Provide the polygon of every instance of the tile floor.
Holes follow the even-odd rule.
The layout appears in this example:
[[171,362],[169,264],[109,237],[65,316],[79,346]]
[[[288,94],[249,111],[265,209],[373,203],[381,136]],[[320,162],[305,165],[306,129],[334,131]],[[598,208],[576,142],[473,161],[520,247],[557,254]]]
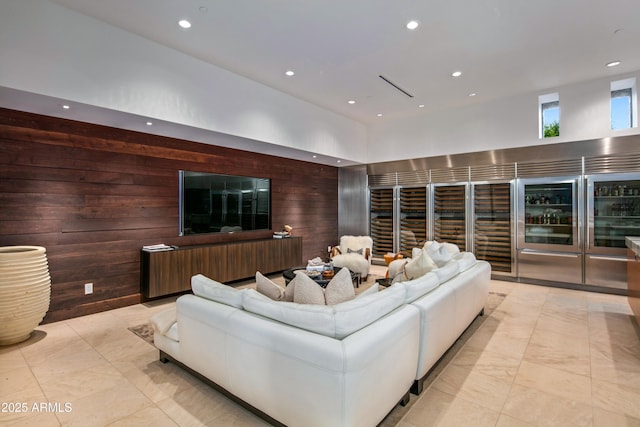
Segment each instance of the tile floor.
[[[640,332],[633,320],[625,297],[498,281],[491,281],[491,291],[506,294],[505,299],[483,322],[419,397],[412,395],[409,409],[397,407],[403,416],[394,424],[400,427],[436,426],[640,426]],[[174,303],[169,299],[39,326],[29,341],[0,349],[0,425],[7,426],[147,426],[262,426],[267,424],[172,364],[162,365],[154,348],[126,328],[146,322],[150,315]]]

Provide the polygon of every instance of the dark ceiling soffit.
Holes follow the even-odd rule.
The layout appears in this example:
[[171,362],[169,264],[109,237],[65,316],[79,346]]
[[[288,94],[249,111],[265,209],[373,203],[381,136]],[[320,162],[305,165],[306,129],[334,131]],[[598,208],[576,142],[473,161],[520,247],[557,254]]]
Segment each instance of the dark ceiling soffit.
[[516,163],[568,160],[584,157],[589,157],[627,154],[640,152],[640,135],[624,136],[535,146],[531,146],[469,153],[402,160],[367,164],[367,175],[380,175],[388,173],[419,170],[440,169],[470,166],[493,165],[502,165]]

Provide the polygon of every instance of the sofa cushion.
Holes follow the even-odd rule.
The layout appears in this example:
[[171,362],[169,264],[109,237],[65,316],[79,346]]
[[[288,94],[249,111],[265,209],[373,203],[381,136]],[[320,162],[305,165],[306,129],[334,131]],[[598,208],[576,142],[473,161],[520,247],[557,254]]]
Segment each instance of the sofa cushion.
[[191,277],[192,290],[195,295],[227,305],[242,309],[242,295],[245,290],[243,289],[237,289],[223,284],[209,278],[201,274],[199,274]]
[[253,289],[247,289],[243,296],[243,307],[247,312],[251,312],[289,325],[333,338],[341,339],[367,326],[404,304],[406,297],[406,290],[403,284],[397,284],[391,286],[384,291],[366,295],[362,297],[331,306],[311,304],[301,304],[279,301],[274,301],[260,294]]
[[440,285],[439,277],[434,272],[430,272],[416,279],[403,282],[406,288],[406,302],[410,303],[425,295]]
[[256,290],[262,294],[274,300],[278,301],[284,299],[284,289],[259,272],[256,272],[255,276],[256,284]]
[[356,298],[360,298],[365,296],[368,295],[377,293],[379,290],[379,285],[377,282],[375,283],[365,290],[359,293],[354,297]]
[[325,305],[325,301],[324,290],[312,279],[303,272],[298,272],[292,282],[294,287],[293,296],[293,302],[300,304],[310,304]]
[[334,305],[355,298],[355,292],[350,272],[347,268],[341,268],[330,281],[327,285],[324,291],[324,297],[326,305]]
[[457,261],[459,265],[459,271],[461,272],[465,271],[473,266],[478,262],[474,254],[470,252],[461,252],[454,255],[452,259]]
[[453,260],[443,266],[437,269],[433,270],[438,277],[440,285],[441,284],[445,283],[459,273],[459,265],[457,261]]

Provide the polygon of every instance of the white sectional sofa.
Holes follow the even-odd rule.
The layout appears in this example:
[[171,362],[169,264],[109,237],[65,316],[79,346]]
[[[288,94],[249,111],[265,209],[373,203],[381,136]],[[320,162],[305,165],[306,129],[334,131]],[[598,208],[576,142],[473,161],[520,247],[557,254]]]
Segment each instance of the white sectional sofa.
[[419,393],[426,374],[464,330],[483,309],[488,293],[490,265],[469,255],[452,259],[444,266],[413,280],[397,283],[378,292],[369,292],[352,300],[331,306],[317,306],[270,300],[253,289],[238,290],[215,282],[202,276],[194,276],[192,283],[194,294],[178,297],[175,311],[160,312],[150,320],[155,330],[154,339],[162,361],[174,361],[214,383],[219,389],[246,404],[272,423],[293,426],[376,426],[399,403],[408,402],[410,389]]

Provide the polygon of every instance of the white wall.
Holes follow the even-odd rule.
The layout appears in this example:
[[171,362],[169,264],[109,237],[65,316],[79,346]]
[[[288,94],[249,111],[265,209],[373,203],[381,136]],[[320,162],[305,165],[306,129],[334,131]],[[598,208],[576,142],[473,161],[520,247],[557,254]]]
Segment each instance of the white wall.
[[[610,82],[634,76],[640,83],[640,71],[632,73],[556,88],[538,93],[532,93],[472,106],[375,124],[369,128],[367,163],[372,163],[453,154],[526,146],[531,146],[636,134],[640,134],[640,129],[614,131],[610,129]],[[560,99],[560,137],[539,139],[538,122],[538,96],[558,91]]]
[[181,53],[44,0],[17,0],[0,2],[0,86],[133,114],[303,150],[358,161],[366,161],[366,127],[362,124]]

